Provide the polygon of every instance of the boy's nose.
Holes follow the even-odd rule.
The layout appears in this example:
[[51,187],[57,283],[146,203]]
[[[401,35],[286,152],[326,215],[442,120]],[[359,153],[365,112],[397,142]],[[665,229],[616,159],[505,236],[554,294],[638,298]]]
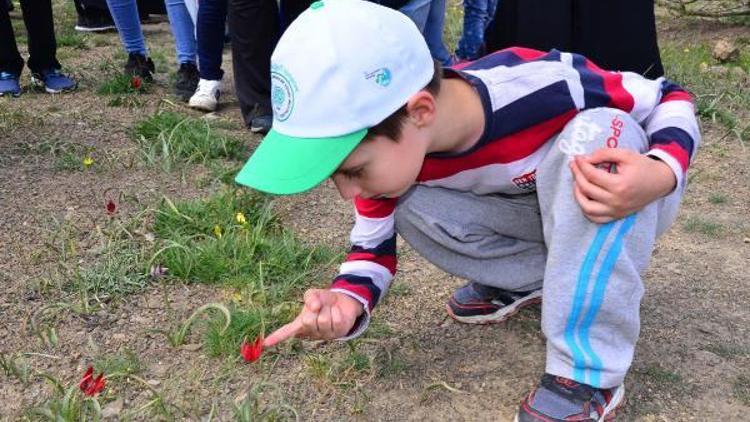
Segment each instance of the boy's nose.
[[339,175],[335,175],[333,178],[334,183],[336,186],[342,198],[349,200],[362,193],[362,189],[355,183],[349,180],[345,176]]

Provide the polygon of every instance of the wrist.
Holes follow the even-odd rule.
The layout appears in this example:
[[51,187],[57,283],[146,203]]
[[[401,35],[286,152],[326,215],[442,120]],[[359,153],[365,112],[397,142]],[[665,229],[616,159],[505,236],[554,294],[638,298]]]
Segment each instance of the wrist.
[[649,158],[652,164],[651,165],[654,171],[655,181],[657,182],[659,197],[665,196],[672,192],[675,188],[677,183],[677,179],[671,167],[659,158],[651,155],[646,156]]

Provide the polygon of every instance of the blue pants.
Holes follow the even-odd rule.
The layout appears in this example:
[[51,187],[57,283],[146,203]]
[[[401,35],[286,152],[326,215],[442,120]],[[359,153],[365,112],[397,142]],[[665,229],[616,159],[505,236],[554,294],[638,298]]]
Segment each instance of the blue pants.
[[451,56],[443,42],[443,32],[446,9],[446,0],[411,0],[399,10],[411,18],[425,38],[432,56],[436,60],[445,66],[451,65]]
[[459,59],[474,60],[478,58],[482,55],[482,45],[484,42],[484,33],[494,17],[498,0],[464,0],[464,11],[463,34],[458,44],[456,55]]
[[198,50],[200,78],[208,80],[221,80],[223,76],[223,71],[221,68],[222,56],[225,34],[225,25],[227,14],[228,0],[201,0],[198,10],[197,27]]
[[[140,22],[136,0],[107,0],[107,4],[116,26],[123,45],[127,53],[138,53],[146,56],[148,54]],[[172,31],[175,40],[177,63],[196,63],[196,44],[194,26],[183,0],[166,0],[165,3]]]

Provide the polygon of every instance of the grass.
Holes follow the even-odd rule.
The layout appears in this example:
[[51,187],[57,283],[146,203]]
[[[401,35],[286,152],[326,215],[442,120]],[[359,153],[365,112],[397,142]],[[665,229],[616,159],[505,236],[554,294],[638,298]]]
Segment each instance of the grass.
[[147,162],[151,165],[160,165],[166,172],[179,163],[190,164],[200,163],[204,164],[213,159],[220,158],[239,160],[245,158],[246,150],[239,139],[226,135],[216,130],[204,119],[197,119],[173,112],[159,112],[144,120],[137,123],[133,131],[134,138],[143,152]]
[[149,84],[142,80],[140,87],[132,76],[119,73],[117,73],[102,81],[96,91],[100,95],[121,95],[140,94],[147,93]]
[[[740,143],[744,146],[745,141],[750,138],[750,125],[746,121],[746,112],[750,107],[750,91],[742,89],[743,83],[742,78],[728,71],[724,74],[716,74],[711,71],[702,71],[701,67],[705,68],[715,64],[711,55],[711,48],[708,44],[688,43],[684,44],[670,43],[662,43],[661,54],[665,69],[665,73],[672,79],[686,87],[694,94],[698,113],[702,118],[722,125],[726,130],[727,135],[733,135],[739,139]],[[750,61],[750,57],[745,52],[738,63],[744,68]]]
[[719,223],[706,220],[703,217],[692,216],[687,218],[683,226],[684,230],[688,232],[701,234],[712,237],[717,237],[725,232],[724,226]]
[[130,350],[125,350],[113,356],[107,356],[100,358],[93,363],[94,371],[96,373],[104,373],[108,375],[113,374],[120,374],[124,376],[141,374],[146,369],[136,353]]
[[750,375],[746,374],[741,374],[734,380],[733,387],[733,396],[743,404],[746,406],[750,406]]
[[237,291],[238,299],[230,310],[232,316],[229,328],[225,330],[222,323],[209,321],[205,347],[210,356],[231,355],[236,354],[243,339],[251,341],[262,331],[268,332],[293,318],[298,310],[298,302],[302,289],[310,285],[314,275],[325,269],[335,256],[325,249],[305,247],[287,231],[282,228],[273,216],[268,198],[257,193],[229,188],[207,199],[173,203],[166,198],[156,210],[153,230],[157,237],[157,250],[150,260],[151,264],[167,267],[170,276],[189,282],[229,286]]
[[655,365],[650,365],[640,369],[634,369],[634,372],[646,378],[647,381],[658,386],[663,389],[674,390],[683,381],[683,377],[677,373],[660,367]]
[[716,205],[728,203],[728,199],[726,195],[719,193],[715,193],[710,195],[708,199],[711,204],[716,204]]

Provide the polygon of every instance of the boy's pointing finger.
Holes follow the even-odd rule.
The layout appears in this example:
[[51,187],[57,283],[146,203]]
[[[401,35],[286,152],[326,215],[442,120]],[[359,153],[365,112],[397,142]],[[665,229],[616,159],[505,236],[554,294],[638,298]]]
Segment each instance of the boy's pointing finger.
[[281,327],[265,338],[264,343],[263,342],[264,347],[271,347],[279,343],[297,335],[303,327],[303,325],[300,318],[298,318],[293,321]]

